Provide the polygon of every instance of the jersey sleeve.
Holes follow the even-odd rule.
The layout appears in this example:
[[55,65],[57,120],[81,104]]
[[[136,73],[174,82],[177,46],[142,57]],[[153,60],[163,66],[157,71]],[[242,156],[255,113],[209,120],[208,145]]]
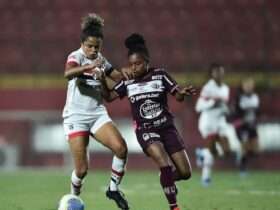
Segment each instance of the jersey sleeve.
[[226,89],[224,97],[222,98],[226,104],[227,102],[228,104],[230,97],[230,89],[227,85],[226,88]]
[[163,84],[166,89],[170,94],[174,95],[179,89],[179,85],[177,83],[166,71],[162,70],[161,73],[162,71],[162,75],[163,77],[162,78]]
[[80,66],[81,65],[80,56],[76,53],[74,52],[70,54],[67,58],[66,64],[74,67],[76,66]]
[[125,82],[126,81],[122,80],[116,84],[113,88],[114,91],[118,94],[120,98],[122,98],[126,96],[127,96],[127,91],[126,87]]

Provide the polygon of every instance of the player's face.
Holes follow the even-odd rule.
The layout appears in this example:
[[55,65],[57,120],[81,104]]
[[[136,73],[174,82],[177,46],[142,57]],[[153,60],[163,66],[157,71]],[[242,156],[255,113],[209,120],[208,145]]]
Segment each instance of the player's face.
[[252,79],[246,79],[248,80],[243,81],[242,86],[243,91],[247,94],[249,94],[253,92],[254,90],[254,85],[255,87],[254,82]]
[[224,76],[225,72],[224,67],[218,67],[220,68],[213,69],[212,72],[212,77],[213,77],[215,81],[219,82],[219,83],[223,81]]
[[135,53],[131,55],[130,55],[128,59],[130,68],[131,69],[134,76],[135,77],[140,77],[144,75],[147,72],[148,68],[148,64],[146,60],[140,55],[136,53]]
[[103,40],[100,38],[89,36],[81,45],[81,46],[83,50],[86,55],[87,58],[92,59],[96,59],[98,55],[98,53],[101,49],[102,44]]

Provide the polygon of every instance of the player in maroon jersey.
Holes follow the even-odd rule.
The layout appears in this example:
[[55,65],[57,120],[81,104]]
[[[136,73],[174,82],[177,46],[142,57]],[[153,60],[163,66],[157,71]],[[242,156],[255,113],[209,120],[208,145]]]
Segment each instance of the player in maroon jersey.
[[173,116],[169,111],[167,100],[167,94],[169,93],[175,97],[179,101],[183,101],[185,96],[195,94],[195,90],[191,86],[187,87],[181,88],[177,84],[163,68],[150,68],[149,63],[150,57],[143,37],[138,34],[133,34],[126,39],[125,44],[128,49],[128,54],[129,68],[134,75],[133,79],[127,80],[122,80],[115,85],[111,91],[103,76],[103,95],[106,100],[111,101],[119,97],[123,99],[126,95],[130,102],[132,114],[135,125],[135,131],[138,141],[146,155],[153,159],[159,168],[160,172],[160,182],[169,204],[171,210],[179,210],[176,199],[177,189],[174,181],[183,180],[188,180],[191,176],[191,167],[184,143],[174,124]]
[[246,174],[248,158],[254,154],[258,154],[258,142],[257,125],[260,106],[260,100],[258,95],[255,90],[255,81],[251,78],[245,78],[242,82],[240,89],[237,96],[235,100],[235,104],[233,116],[234,120],[233,119],[233,124],[236,130],[238,137],[241,142],[242,146],[242,155],[240,159],[239,165],[241,174],[242,175]]

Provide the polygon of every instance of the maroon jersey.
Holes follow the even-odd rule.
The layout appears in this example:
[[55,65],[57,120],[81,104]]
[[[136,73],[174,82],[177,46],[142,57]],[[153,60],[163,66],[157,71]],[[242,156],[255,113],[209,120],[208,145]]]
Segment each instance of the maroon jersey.
[[167,93],[175,94],[178,88],[177,82],[173,80],[164,69],[150,68],[148,73],[140,79],[137,79],[122,81],[115,85],[114,89],[122,99],[125,95],[129,98],[132,112],[132,115],[138,129],[145,128],[155,128],[168,126],[173,124],[173,117],[169,110],[167,100]]

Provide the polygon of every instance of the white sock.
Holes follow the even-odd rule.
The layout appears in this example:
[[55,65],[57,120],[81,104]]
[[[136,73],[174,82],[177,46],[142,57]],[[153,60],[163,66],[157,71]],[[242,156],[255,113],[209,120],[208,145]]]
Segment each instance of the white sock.
[[71,180],[74,185],[78,186],[83,184],[83,179],[79,178],[76,174],[74,169],[71,176]]
[[71,177],[71,194],[78,195],[80,194],[80,190],[83,184],[84,181],[85,180],[78,177],[77,176],[75,172],[75,170],[73,170]]
[[112,191],[116,191],[118,190],[118,186],[120,183],[125,171],[126,159],[121,159],[115,156],[113,157],[112,166],[112,170],[110,184],[110,190]]
[[201,176],[202,181],[209,180],[211,179],[211,170],[212,172],[211,168],[212,170],[211,166],[207,165],[203,165],[202,170],[202,178]]
[[208,148],[204,148],[202,151],[203,158],[202,171],[202,180],[212,179],[211,178],[211,173],[212,169],[211,171],[214,162],[214,158],[209,149]]

